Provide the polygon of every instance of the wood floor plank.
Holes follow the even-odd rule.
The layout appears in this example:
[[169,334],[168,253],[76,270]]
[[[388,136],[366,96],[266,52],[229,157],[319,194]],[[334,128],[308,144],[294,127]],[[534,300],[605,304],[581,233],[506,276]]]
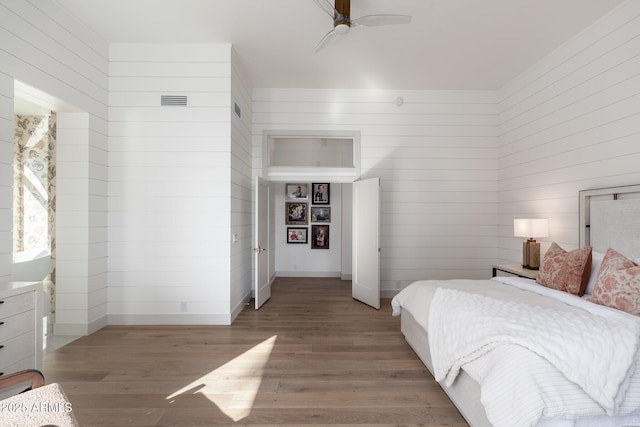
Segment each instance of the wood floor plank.
[[273,286],[271,298],[259,311],[247,306],[231,326],[109,326],[89,336],[78,339],[45,357],[44,370],[47,381],[60,383],[71,401],[75,414],[82,426],[223,426],[227,425],[276,426],[389,426],[467,427],[464,420],[406,342],[400,331],[400,319],[391,316],[390,300],[383,300],[381,310],[376,310],[352,299],[350,283],[336,279],[278,278]]

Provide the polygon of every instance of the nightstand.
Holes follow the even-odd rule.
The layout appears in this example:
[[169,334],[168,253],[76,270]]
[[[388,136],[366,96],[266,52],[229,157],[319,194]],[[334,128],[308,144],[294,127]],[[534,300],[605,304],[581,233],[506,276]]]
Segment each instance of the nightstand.
[[496,277],[498,271],[499,271],[520,277],[527,278],[535,280],[537,278],[538,270],[532,270],[523,268],[521,265],[515,264],[494,264],[492,271],[492,277]]

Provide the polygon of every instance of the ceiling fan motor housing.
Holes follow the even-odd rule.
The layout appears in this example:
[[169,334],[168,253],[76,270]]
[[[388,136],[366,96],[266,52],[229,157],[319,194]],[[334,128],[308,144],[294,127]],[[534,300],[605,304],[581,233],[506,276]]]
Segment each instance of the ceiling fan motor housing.
[[344,34],[348,32],[351,26],[350,11],[350,0],[335,0],[335,8],[336,14],[334,18],[334,27],[339,34]]
[[411,22],[411,16],[405,15],[383,14],[373,14],[361,16],[355,19],[351,20],[350,0],[334,0],[334,5],[332,5],[330,0],[314,0],[319,7],[333,18],[333,29],[326,34],[315,47],[313,51],[317,52],[333,38],[337,35],[345,35],[349,33],[351,27],[391,25],[398,24],[405,24]]
[[341,35],[349,33],[350,29],[350,25],[347,23],[340,23],[335,25],[335,33]]

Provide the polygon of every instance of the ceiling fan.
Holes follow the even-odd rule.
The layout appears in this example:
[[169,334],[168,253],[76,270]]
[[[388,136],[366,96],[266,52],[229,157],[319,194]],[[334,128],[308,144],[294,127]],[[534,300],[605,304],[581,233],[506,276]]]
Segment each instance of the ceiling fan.
[[405,24],[411,22],[411,16],[406,15],[384,14],[380,14],[366,15],[355,19],[351,19],[350,12],[350,0],[335,0],[335,5],[332,5],[329,0],[314,0],[318,6],[331,16],[333,20],[334,28],[326,34],[314,48],[314,52],[317,52],[324,47],[331,38],[336,35],[343,35],[349,33],[351,27],[364,26],[376,26],[400,24]]

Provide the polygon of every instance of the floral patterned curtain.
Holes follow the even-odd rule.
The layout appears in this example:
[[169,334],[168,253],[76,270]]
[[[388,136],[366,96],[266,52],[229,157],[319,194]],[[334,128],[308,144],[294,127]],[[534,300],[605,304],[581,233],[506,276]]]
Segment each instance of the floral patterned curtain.
[[51,311],[55,313],[55,234],[56,166],[55,148],[56,144],[56,115],[54,111],[48,116],[31,116],[15,115],[14,120],[14,180],[13,253],[32,249],[47,248],[51,251],[51,264],[49,273],[45,280],[45,286],[51,297]]

